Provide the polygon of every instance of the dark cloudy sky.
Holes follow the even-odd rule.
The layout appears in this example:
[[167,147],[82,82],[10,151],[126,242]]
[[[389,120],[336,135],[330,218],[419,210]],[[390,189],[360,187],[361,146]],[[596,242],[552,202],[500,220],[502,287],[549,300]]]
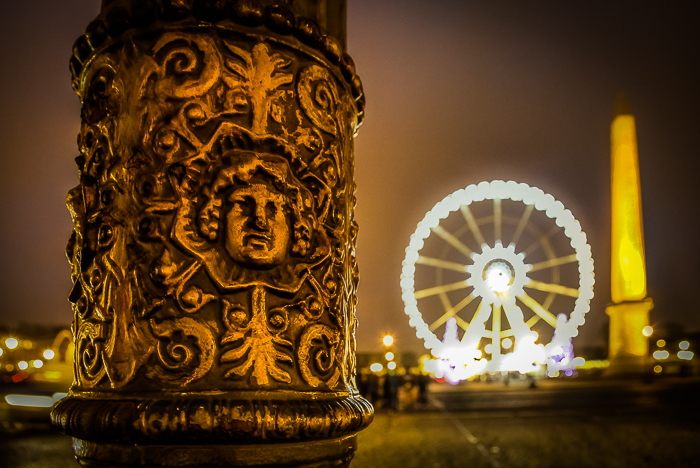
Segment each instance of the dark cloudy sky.
[[[609,300],[610,158],[609,128],[616,94],[624,92],[637,119],[648,270],[649,294],[656,303],[651,322],[677,321],[690,330],[700,329],[698,298],[700,211],[698,194],[700,117],[700,16],[695,13],[694,2],[572,1],[565,2],[481,1],[348,0],[348,46],[367,94],[367,118],[356,141],[360,270],[358,350],[376,349],[384,332],[396,334],[398,350],[419,350],[423,348],[406,321],[398,283],[405,247],[418,222],[434,204],[453,191],[484,180],[511,179],[542,188],[569,207],[588,235],[596,265],[596,296],[576,344],[597,343],[605,320],[604,307]],[[64,203],[66,191],[78,182],[73,160],[79,123],[79,102],[69,85],[68,60],[73,42],[99,10],[99,0],[0,0],[0,220],[0,323],[15,323],[19,320],[69,324],[72,315],[66,299],[70,288],[69,268],[63,252],[72,226]]]

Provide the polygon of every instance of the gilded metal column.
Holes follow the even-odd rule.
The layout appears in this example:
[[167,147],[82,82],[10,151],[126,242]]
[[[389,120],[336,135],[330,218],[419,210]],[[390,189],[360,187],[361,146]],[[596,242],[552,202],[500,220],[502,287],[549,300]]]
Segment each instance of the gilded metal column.
[[75,380],[69,396],[54,406],[53,423],[73,437],[75,454],[83,466],[279,466],[347,467],[356,448],[355,435],[372,421],[373,408],[357,394],[355,383],[355,310],[358,273],[354,252],[357,226],[354,220],[353,139],[363,117],[364,95],[352,61],[344,51],[344,3],[327,0],[273,2],[210,0],[104,0],[100,15],[76,43],[70,64],[74,87],[82,102],[78,165],[81,183],[67,195],[75,227],[67,251],[72,266],[75,344]]

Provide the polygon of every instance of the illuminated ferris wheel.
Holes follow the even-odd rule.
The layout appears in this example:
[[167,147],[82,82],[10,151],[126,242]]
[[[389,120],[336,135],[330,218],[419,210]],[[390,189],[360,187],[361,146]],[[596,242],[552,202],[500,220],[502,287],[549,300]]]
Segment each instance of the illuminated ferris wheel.
[[515,182],[493,181],[469,186],[450,195],[433,207],[419,224],[407,248],[401,276],[402,295],[409,321],[432,354],[448,364],[459,380],[487,371],[531,371],[535,365],[547,364],[550,369],[565,368],[573,357],[571,339],[584,322],[593,294],[594,274],[590,247],[578,221],[561,203],[539,189]]

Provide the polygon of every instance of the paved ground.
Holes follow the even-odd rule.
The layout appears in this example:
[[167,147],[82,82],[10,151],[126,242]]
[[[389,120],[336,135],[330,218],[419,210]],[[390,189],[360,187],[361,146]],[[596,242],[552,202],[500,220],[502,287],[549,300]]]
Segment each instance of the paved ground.
[[545,414],[522,416],[491,413],[454,415],[446,413],[399,413],[392,415],[380,411],[371,427],[359,435],[359,448],[353,466],[379,468],[443,468],[476,467],[492,468],[601,467],[700,467],[700,427],[696,413],[693,418],[677,415],[628,415],[594,416]]
[[645,384],[634,381],[605,382],[543,381],[533,390],[523,382],[505,386],[499,383],[431,387],[431,404],[423,407],[408,404],[407,411],[396,413],[379,410],[373,424],[359,436],[359,449],[353,466],[379,468],[440,468],[463,467],[513,468],[654,467],[700,467],[700,380],[668,380]]
[[80,468],[75,460],[72,453],[70,438],[63,435],[54,430],[48,428],[42,431],[34,430],[26,433],[10,435],[0,434],[0,466],[7,468]]
[[[681,467],[700,467],[700,380],[685,380],[641,384],[634,382],[602,382],[550,381],[532,389],[517,381],[506,387],[500,383],[432,386],[430,405],[416,405],[409,394],[404,394],[403,411],[392,413],[379,409],[373,424],[359,435],[359,448],[353,468],[442,468],[461,467],[490,468]],[[71,453],[69,438],[48,430],[35,430],[14,435],[0,434],[0,468],[77,468]]]

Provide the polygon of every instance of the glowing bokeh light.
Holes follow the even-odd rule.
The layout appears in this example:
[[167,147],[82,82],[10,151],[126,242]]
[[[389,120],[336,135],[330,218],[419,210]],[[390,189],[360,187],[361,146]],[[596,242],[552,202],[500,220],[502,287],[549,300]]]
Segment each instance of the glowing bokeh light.
[[384,345],[388,347],[392,345],[394,341],[394,339],[391,335],[387,335],[385,336],[384,336],[382,341]]
[[690,351],[679,351],[677,354],[678,358],[684,360],[692,360],[694,356],[694,353]]
[[577,357],[572,360],[572,362],[573,366],[577,367],[581,367],[585,365],[586,364],[586,360],[582,357]]
[[499,262],[491,265],[486,271],[486,281],[490,289],[498,293],[503,293],[509,289],[511,278],[510,270],[507,266]]
[[653,369],[655,373],[659,374],[661,373],[663,369],[662,366],[658,365],[655,365]]
[[387,352],[385,355],[385,359],[388,361],[392,361],[394,358],[394,353],[390,352]]
[[661,360],[667,359],[669,356],[669,352],[665,350],[656,350],[658,351],[654,351],[653,355],[654,359]]
[[659,339],[656,344],[660,348],[664,347],[666,345],[666,341],[662,339]]
[[14,349],[17,347],[19,343],[17,339],[13,338],[8,338],[5,340],[5,344],[8,349]]
[[21,370],[26,370],[28,367],[29,366],[27,362],[25,361],[20,361],[18,364],[18,368]]
[[373,372],[377,373],[382,371],[383,369],[383,365],[379,363],[374,363],[370,366],[370,370]]
[[648,337],[652,335],[653,333],[653,328],[650,326],[645,326],[642,330],[642,334],[646,337]]
[[688,350],[689,346],[689,342],[687,341],[681,341],[679,344],[679,348],[682,350]]
[[392,370],[396,369],[397,365],[396,362],[395,362],[392,361],[387,364],[388,369]]
[[44,367],[43,366],[44,364],[42,360],[34,360],[32,363],[33,367],[38,368]]
[[43,355],[45,359],[50,360],[54,358],[55,356],[55,354],[53,350],[48,349],[43,352]]
[[46,396],[24,395],[11,394],[5,396],[5,400],[8,404],[13,406],[34,407],[52,407],[55,402],[52,398]]
[[1,347],[0,349],[0,356],[2,356],[4,352],[3,351]]

